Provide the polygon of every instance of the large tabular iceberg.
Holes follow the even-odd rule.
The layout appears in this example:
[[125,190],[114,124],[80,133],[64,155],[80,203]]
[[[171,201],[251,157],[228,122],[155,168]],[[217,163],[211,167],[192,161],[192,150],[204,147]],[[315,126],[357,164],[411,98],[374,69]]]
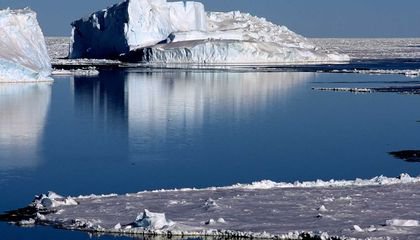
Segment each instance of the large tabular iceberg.
[[49,76],[51,73],[51,65],[46,46],[44,37],[36,18],[36,13],[29,9],[15,10],[5,9],[7,10],[0,10],[0,82],[16,82],[41,81],[50,80]]
[[107,9],[94,13],[87,18],[73,22],[72,45],[69,56],[73,58],[119,58],[130,61],[154,63],[237,64],[301,64],[349,61],[349,56],[326,51],[317,47],[305,38],[291,31],[285,27],[276,25],[264,19],[238,12],[205,12],[203,4],[196,2],[168,2],[164,0],[127,0]]

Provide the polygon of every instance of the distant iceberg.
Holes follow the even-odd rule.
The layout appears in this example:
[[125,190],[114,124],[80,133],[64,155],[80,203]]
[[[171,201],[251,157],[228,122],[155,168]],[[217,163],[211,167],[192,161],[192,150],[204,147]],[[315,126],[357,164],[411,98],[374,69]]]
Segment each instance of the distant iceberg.
[[15,10],[5,9],[7,10],[0,10],[0,82],[30,82],[52,80],[48,77],[51,73],[51,65],[46,46],[43,34],[36,18],[36,13],[29,9]]
[[238,12],[205,12],[204,5],[198,2],[168,2],[164,0],[128,0],[108,8],[94,13],[87,18],[81,19],[73,22],[72,41],[69,58],[117,58],[127,61],[135,62],[158,63],[227,64],[300,64],[342,62],[349,61],[349,56],[323,50],[319,48],[303,37],[291,31],[285,27],[276,25],[262,18],[255,17],[249,14]]

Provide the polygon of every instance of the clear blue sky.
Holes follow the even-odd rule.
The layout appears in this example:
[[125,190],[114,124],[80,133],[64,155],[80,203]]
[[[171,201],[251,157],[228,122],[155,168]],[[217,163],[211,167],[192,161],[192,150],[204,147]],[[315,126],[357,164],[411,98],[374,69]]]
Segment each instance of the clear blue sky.
[[[275,23],[285,25],[291,29],[307,37],[420,37],[420,0],[201,0],[206,6],[206,10],[217,11],[238,10],[265,17]],[[36,11],[42,28],[46,36],[63,36],[70,35],[70,22],[87,15],[93,11],[102,9],[119,1],[115,0],[0,0],[0,8],[9,7],[13,8],[29,6]]]

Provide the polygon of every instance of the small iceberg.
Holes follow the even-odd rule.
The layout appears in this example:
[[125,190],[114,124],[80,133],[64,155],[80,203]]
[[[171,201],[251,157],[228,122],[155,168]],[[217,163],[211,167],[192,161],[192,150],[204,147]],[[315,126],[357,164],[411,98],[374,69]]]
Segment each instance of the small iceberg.
[[145,209],[143,213],[139,215],[134,223],[134,227],[140,227],[146,230],[162,230],[167,229],[176,224],[174,222],[166,219],[166,217],[164,213],[155,213],[148,211],[150,210]]

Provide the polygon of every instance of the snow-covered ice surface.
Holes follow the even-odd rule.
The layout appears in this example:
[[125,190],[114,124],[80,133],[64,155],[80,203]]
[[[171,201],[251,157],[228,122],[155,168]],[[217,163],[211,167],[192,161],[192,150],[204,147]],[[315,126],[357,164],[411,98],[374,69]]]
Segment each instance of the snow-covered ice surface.
[[348,54],[353,59],[420,59],[420,38],[363,38],[359,39],[355,38],[344,39],[346,38],[338,39],[318,38],[316,39],[311,39],[314,43],[332,51],[336,51],[343,54]]
[[36,17],[36,13],[29,9],[14,10],[6,9],[0,11],[0,82],[23,82],[50,81],[51,65],[43,34],[40,28]]
[[172,33],[170,37],[170,43],[160,44],[141,50],[142,61],[153,63],[195,63],[218,64],[257,64],[261,65],[268,64],[301,64],[341,62],[349,61],[348,55],[340,55],[333,51],[328,51],[320,48],[305,38],[291,31],[287,27],[277,25],[270,22],[263,18],[256,17],[249,14],[238,12],[208,12],[208,32],[190,32]]
[[94,13],[88,17],[73,22],[72,38],[69,58],[109,58],[114,59],[122,57],[123,61],[131,61],[147,63],[232,64],[301,64],[346,62],[350,60],[348,56],[319,48],[305,38],[291,31],[285,27],[276,25],[263,18],[259,18],[238,11],[225,13],[219,12],[205,12],[203,3],[190,1],[184,2],[168,2],[164,0],[128,0]]
[[[420,206],[418,202],[420,194],[420,178],[403,174],[397,178],[377,177],[369,180],[339,181],[325,181],[286,183],[278,183],[270,181],[263,181],[250,184],[239,184],[227,187],[200,189],[188,189],[149,191],[123,195],[64,197],[51,193],[37,197],[33,204],[42,210],[53,210],[53,213],[44,215],[38,214],[34,219],[37,224],[45,224],[67,229],[72,229],[93,232],[125,234],[150,234],[194,236],[244,236],[260,238],[298,238],[299,234],[305,232],[315,236],[337,236],[341,238],[382,239],[417,239],[420,235]],[[25,221],[33,222],[30,218]]]

